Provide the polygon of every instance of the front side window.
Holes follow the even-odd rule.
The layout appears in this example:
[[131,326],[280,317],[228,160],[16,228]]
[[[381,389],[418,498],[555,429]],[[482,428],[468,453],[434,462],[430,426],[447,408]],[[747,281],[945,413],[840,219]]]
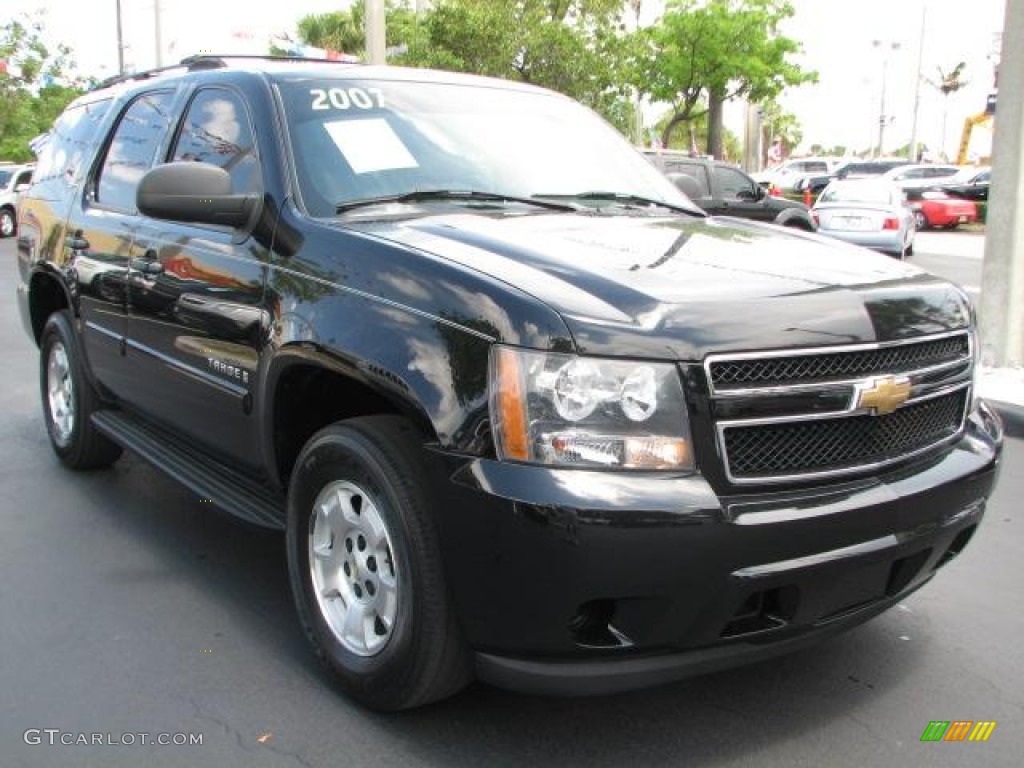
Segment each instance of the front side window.
[[717,185],[723,198],[732,199],[751,199],[754,195],[751,182],[745,175],[731,168],[716,166],[712,170]]
[[204,89],[196,95],[189,107],[171,157],[172,161],[196,161],[214,164],[229,172],[232,182],[232,192],[239,195],[260,192],[259,164],[256,155],[253,135],[246,108],[238,94],[222,89]]
[[689,204],[670,181],[608,125],[582,106],[559,95],[486,85],[391,81],[286,79],[279,83],[303,201],[311,215],[334,216],[337,206],[354,201],[426,190],[476,191],[524,197],[568,197],[590,192],[610,192],[640,196],[682,206]]
[[168,110],[173,96],[172,92],[152,92],[137,98],[122,115],[108,150],[100,173],[96,190],[96,201],[104,206],[132,212],[136,211],[135,198],[137,186],[143,175],[152,165],[158,148],[167,133],[169,122]]

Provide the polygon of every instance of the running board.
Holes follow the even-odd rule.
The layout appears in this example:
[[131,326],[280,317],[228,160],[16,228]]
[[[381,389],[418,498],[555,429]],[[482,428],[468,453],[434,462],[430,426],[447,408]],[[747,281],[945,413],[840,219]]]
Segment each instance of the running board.
[[285,506],[284,499],[258,483],[204,455],[182,441],[170,436],[124,411],[103,410],[92,414],[92,421],[98,430],[115,442],[154,465],[199,495],[232,514],[258,526],[279,530],[284,530]]

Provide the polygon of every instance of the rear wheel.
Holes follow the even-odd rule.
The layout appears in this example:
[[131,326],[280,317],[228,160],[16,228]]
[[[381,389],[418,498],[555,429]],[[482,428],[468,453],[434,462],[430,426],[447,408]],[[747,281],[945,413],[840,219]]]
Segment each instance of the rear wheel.
[[416,432],[408,422],[393,416],[374,416],[342,421],[317,433],[305,446],[295,465],[288,500],[287,548],[290,578],[300,620],[318,656],[331,669],[347,693],[374,709],[395,710],[421,705],[453,694],[471,678],[469,658],[446,588]]
[[923,211],[919,210],[914,212],[915,223],[917,230],[922,231],[928,229],[929,223],[927,217]]
[[91,469],[110,465],[121,455],[122,449],[97,430],[91,422],[91,415],[101,408],[100,398],[85,375],[68,311],[60,311],[50,316],[43,330],[40,348],[40,384],[45,420],[52,448],[64,464],[74,469]]

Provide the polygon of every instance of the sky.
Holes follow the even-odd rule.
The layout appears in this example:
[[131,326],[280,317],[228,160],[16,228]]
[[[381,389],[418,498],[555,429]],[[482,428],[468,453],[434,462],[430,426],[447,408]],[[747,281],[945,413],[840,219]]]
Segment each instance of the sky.
[[[918,139],[934,150],[941,145],[945,114],[945,151],[954,156],[965,117],[981,112],[992,86],[994,41],[1003,24],[1004,0],[791,0],[797,14],[787,22],[783,32],[802,43],[801,65],[819,72],[819,84],[789,90],[780,101],[798,117],[803,128],[805,149],[814,143],[860,150],[877,145],[884,65],[885,72],[886,149],[893,150],[909,142],[913,120],[914,89],[922,15],[925,10],[925,30],[921,72],[934,81],[939,67],[948,71],[960,61],[966,62],[969,87],[946,100],[927,82],[920,87]],[[267,3],[250,0],[159,0],[165,64],[204,49],[225,53],[264,52],[270,35],[293,31],[296,20],[305,14],[335,10],[347,4],[345,0],[293,0]],[[82,74],[104,77],[117,73],[115,0],[0,0],[0,24],[20,11],[45,10],[50,37],[72,46]],[[121,0],[126,62],[129,67],[144,68],[155,65],[154,0]],[[649,23],[661,12],[665,0],[642,0],[642,23]],[[742,109],[735,107],[726,113],[736,132],[742,131]],[[990,138],[986,130],[979,130],[973,149],[985,154]]]

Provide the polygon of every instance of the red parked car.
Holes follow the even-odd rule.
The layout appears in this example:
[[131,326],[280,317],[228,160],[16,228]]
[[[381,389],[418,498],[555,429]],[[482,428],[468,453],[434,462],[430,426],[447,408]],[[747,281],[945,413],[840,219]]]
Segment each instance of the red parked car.
[[959,225],[978,221],[977,205],[974,201],[953,197],[942,190],[906,190],[908,202],[914,212],[916,226],[919,231],[930,227],[956,229]]

